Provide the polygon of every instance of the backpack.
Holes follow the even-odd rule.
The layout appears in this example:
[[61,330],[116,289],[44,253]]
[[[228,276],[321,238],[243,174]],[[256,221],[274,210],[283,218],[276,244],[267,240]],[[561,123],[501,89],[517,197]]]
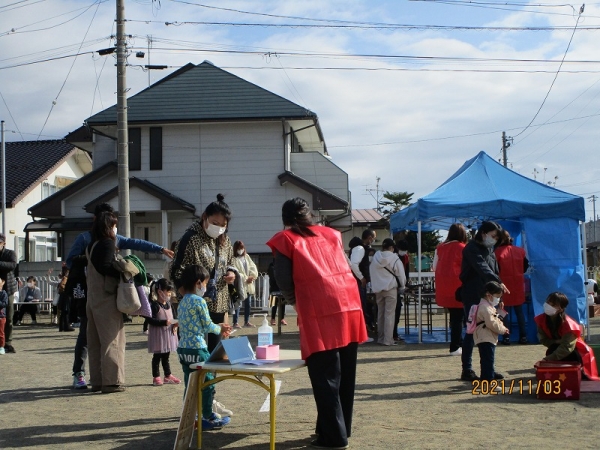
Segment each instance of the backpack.
[[476,304],[471,306],[467,319],[467,323],[466,332],[468,334],[473,334],[479,325],[484,324],[485,328],[485,321],[477,322],[477,316],[479,305],[480,304]]

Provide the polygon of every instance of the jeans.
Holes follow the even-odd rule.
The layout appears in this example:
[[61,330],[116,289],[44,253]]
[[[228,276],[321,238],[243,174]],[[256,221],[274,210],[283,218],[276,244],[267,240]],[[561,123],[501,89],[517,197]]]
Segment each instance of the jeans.
[[[513,306],[512,307],[517,318],[518,325],[519,329],[519,339],[527,336],[526,328],[525,319],[523,311],[523,304],[519,305]],[[504,325],[510,330],[510,316],[508,313],[503,320]]]
[[85,363],[87,359],[88,350],[87,345],[87,315],[83,314],[85,315],[80,316],[80,323],[79,332],[76,343],[74,354],[73,375],[81,372],[85,373]]
[[492,381],[495,375],[494,362],[495,351],[496,345],[488,342],[483,342],[478,345],[480,356],[480,364],[481,368],[480,379],[483,380]]
[[[254,295],[249,294],[243,302],[244,308],[244,324],[248,323],[249,321],[250,314],[251,310],[251,305],[250,307],[251,301],[255,300],[254,299]],[[237,325],[238,321],[239,313],[241,308],[237,308],[234,312],[233,317],[233,323]]]
[[455,351],[462,346],[462,335],[464,323],[464,312],[463,308],[448,308],[449,314],[450,336],[450,353]]

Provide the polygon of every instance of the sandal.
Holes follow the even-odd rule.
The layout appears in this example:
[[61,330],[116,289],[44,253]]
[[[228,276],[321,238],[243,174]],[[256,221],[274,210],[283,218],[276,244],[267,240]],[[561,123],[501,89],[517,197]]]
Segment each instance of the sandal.
[[286,321],[283,319],[281,321],[281,325],[284,325],[282,326],[288,325]]
[[277,321],[276,320],[272,320],[271,323],[272,326],[276,326],[277,325]]

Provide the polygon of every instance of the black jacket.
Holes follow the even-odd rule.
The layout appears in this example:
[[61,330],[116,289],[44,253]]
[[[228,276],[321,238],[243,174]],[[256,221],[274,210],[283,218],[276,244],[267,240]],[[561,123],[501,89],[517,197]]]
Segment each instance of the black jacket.
[[14,272],[17,267],[17,258],[15,252],[11,250],[4,248],[0,253],[0,277],[5,280],[4,290],[6,291],[9,296],[14,294],[18,289],[17,281],[15,277]]
[[499,267],[494,253],[493,248],[487,248],[473,239],[465,247],[462,254],[463,256],[461,268],[460,279],[462,283],[461,298],[463,303],[467,309],[471,306],[479,303],[483,289],[487,282],[494,281],[501,283],[499,276]]

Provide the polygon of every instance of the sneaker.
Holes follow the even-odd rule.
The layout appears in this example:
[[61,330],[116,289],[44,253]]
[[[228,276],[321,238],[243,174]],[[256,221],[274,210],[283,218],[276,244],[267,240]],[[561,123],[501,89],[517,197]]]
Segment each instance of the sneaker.
[[395,336],[394,338],[393,336],[394,341],[401,343],[404,343],[405,341],[405,339],[399,336]]
[[284,326],[288,325],[286,321],[283,319],[281,321],[281,325]]
[[4,347],[0,347],[0,355],[2,355],[6,353]]
[[5,344],[4,349],[6,354],[7,353],[16,353],[15,349],[14,348],[11,344]]
[[460,347],[458,347],[458,349],[454,351],[449,352],[449,355],[452,356],[461,356],[462,354],[462,348]]
[[221,403],[215,400],[213,400],[213,404],[212,409],[213,413],[220,417],[229,417],[233,415],[232,411],[225,408],[225,406]]
[[59,322],[57,322],[57,318],[55,316],[53,319],[52,317],[51,324],[55,325]]
[[182,381],[173,375],[171,374],[168,376],[164,377],[163,381],[165,385],[166,384],[180,384],[181,382]]
[[83,372],[77,372],[73,377],[73,388],[76,389],[87,389],[87,383],[85,379],[84,374]]
[[228,417],[218,418],[214,418],[214,420],[212,415],[210,419],[202,418],[202,431],[209,431],[221,428],[229,424],[231,419]]
[[144,330],[143,333],[144,335],[148,335],[148,330]]
[[374,342],[374,338],[368,337],[366,341],[364,342],[366,343],[370,343]]
[[17,326],[21,326],[22,322],[21,324],[21,321],[17,321],[16,324]]
[[460,378],[463,381],[467,381],[471,382],[479,379],[476,374],[473,370],[463,370],[463,371]]
[[527,337],[521,337],[518,342],[520,343],[518,344],[522,344],[525,345],[529,344]]
[[153,380],[153,385],[156,386],[162,386],[163,384],[163,382],[160,377],[154,377]]
[[37,325],[37,321],[35,320],[33,320],[32,323],[32,325]]
[[253,323],[247,322],[244,324],[245,329],[246,328],[255,328],[255,325],[251,324]]
[[510,337],[506,336],[502,339],[501,343],[504,345],[509,345],[511,344]]
[[494,379],[497,380],[501,380],[505,378],[503,374],[495,372],[494,375]]

